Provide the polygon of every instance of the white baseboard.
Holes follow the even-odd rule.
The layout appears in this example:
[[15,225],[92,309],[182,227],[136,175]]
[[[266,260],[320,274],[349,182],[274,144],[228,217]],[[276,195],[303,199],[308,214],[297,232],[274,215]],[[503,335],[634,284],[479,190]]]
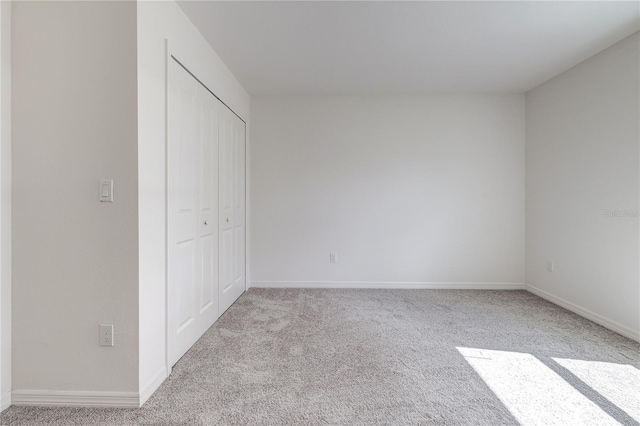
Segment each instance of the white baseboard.
[[526,286],[526,290],[542,298],[573,312],[602,326],[621,335],[631,339],[637,342],[640,342],[640,334],[639,332],[617,322],[607,318],[559,297],[555,296],[548,292],[528,284]]
[[[14,390],[7,399],[6,404],[18,406],[53,406],[76,407],[121,408],[139,408],[145,403],[160,386],[167,377],[167,370],[163,366],[142,389],[140,393],[132,392],[106,392],[84,391],[57,391],[35,390]],[[3,408],[5,403],[5,398],[3,395],[2,404]]]
[[146,403],[147,401],[160,386],[163,382],[168,376],[167,369],[163,366],[154,376],[141,390],[140,395],[139,405],[140,407]]
[[0,412],[1,412],[8,408],[11,404],[11,392],[8,392],[3,395],[0,396]]
[[78,407],[91,407],[136,408],[140,407],[140,401],[139,394],[135,392],[104,392],[82,391],[57,391],[35,390],[13,390],[11,396],[11,404],[17,406],[55,406]]
[[444,289],[499,290],[521,290],[525,289],[525,283],[485,282],[377,282],[355,281],[251,281],[250,288],[328,288],[335,289],[339,288],[350,289]]

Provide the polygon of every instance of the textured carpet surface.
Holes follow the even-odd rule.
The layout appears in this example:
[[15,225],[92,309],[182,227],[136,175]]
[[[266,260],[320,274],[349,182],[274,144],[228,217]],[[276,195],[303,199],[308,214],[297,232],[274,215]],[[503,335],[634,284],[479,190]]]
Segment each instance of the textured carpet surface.
[[[206,333],[175,366],[171,375],[142,409],[89,409],[12,407],[0,415],[1,425],[191,425],[238,424],[347,425],[384,424],[509,425],[520,423],[459,351],[459,347],[531,354],[548,366],[553,358],[608,362],[640,368],[640,345],[524,291],[251,289],[240,298]],[[560,367],[555,372],[621,424],[638,424],[634,420]],[[625,389],[633,399],[635,389]]]

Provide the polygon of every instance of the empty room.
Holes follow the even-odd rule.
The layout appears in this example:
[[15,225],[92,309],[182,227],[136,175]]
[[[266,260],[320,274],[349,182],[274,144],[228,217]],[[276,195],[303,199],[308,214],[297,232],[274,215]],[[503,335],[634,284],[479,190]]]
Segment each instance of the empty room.
[[64,1],[0,1],[0,425],[640,425],[640,2],[628,1]]

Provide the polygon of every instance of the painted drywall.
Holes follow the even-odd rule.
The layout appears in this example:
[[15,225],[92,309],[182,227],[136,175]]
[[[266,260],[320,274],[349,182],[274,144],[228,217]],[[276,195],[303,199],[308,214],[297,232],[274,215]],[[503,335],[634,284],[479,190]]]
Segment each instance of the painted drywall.
[[0,411],[8,407],[10,403],[11,377],[11,8],[12,2],[0,2]]
[[210,89],[245,120],[249,121],[249,96],[178,6],[172,1],[162,2],[137,2],[138,37],[138,155],[139,197],[139,296],[140,364],[139,379],[142,402],[162,380],[167,371],[166,357],[165,264],[166,249],[165,184],[165,123],[166,41],[168,41],[171,52]]
[[532,88],[640,29],[640,9],[634,1],[475,1],[471,2],[439,1],[180,1],[180,5],[237,75],[252,95],[386,94],[523,92]]
[[[640,37],[637,33],[527,93],[526,98],[527,138],[526,161],[526,231],[527,285],[539,294],[632,337],[640,338],[639,220],[637,214],[639,206],[640,76],[639,59]],[[554,261],[554,272],[546,271],[547,260]]]
[[[136,36],[136,4],[132,2],[108,2],[14,2],[12,29],[13,103],[12,108],[13,166],[13,256],[12,377],[13,395],[53,391],[88,392],[121,392],[127,395],[138,391],[138,224]],[[102,323],[115,325],[115,347],[99,347],[98,326]],[[115,202],[99,203],[99,179],[113,179]]]
[[[251,233],[250,237],[252,286],[339,287],[343,286],[504,288],[522,287],[524,282],[524,166],[525,123],[524,94],[493,95],[367,96],[333,97],[253,97],[251,106],[252,128],[251,163]],[[337,264],[329,263],[329,252],[337,253]]]

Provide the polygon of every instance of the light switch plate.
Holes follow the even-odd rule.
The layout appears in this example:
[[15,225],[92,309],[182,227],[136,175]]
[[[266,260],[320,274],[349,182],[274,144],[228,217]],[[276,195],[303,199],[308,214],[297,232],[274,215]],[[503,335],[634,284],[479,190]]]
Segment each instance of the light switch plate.
[[113,180],[100,180],[99,191],[99,198],[101,202],[113,202]]

